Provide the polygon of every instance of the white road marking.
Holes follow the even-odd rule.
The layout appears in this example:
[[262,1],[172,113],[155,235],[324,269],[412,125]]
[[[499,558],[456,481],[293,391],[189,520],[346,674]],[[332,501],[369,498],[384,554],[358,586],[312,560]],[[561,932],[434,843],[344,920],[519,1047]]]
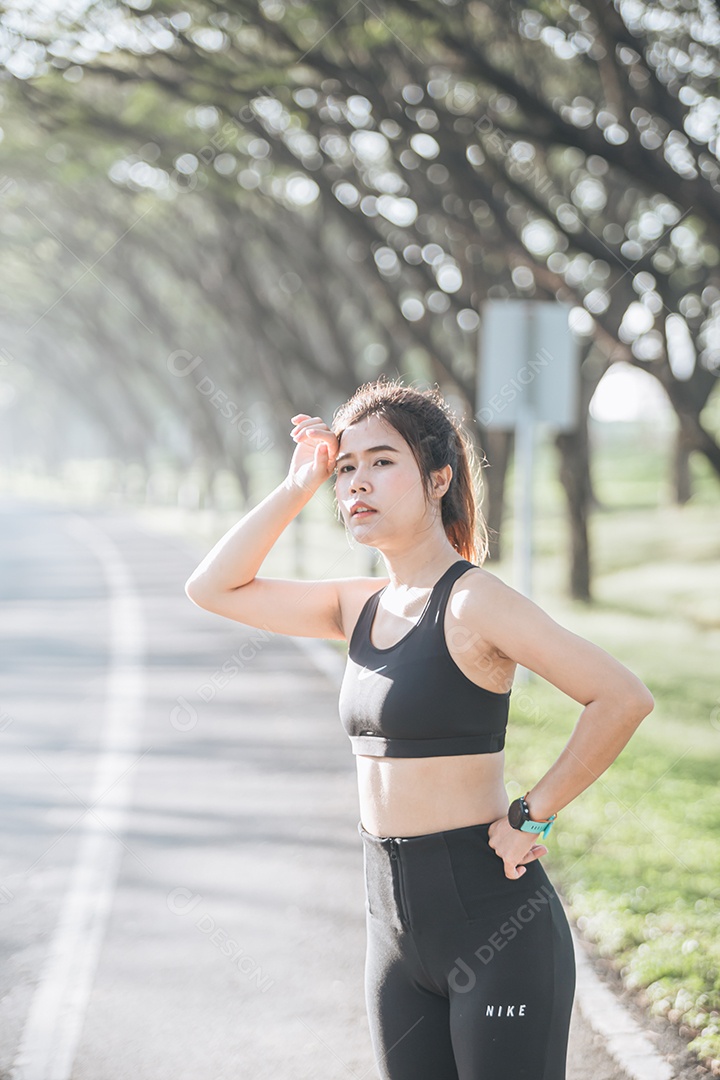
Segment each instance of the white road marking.
[[103,727],[103,744],[97,763],[90,804],[99,803],[93,812],[86,813],[77,827],[81,832],[78,854],[48,953],[33,997],[11,1073],[12,1080],[69,1080],[94,980],[97,962],[112,904],[123,848],[120,838],[125,827],[131,795],[133,769],[129,767],[137,760],[145,694],[144,627],[140,598],[121,552],[113,541],[89,520],[76,514],[68,520],[69,529],[100,561],[107,584],[110,609],[110,653]]

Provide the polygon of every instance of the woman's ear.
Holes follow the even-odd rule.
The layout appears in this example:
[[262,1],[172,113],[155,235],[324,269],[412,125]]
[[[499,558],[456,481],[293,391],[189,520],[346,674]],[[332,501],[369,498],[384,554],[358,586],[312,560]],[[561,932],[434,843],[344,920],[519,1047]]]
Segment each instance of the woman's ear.
[[452,468],[449,464],[440,470],[436,470],[433,474],[433,496],[441,498],[446,494],[451,482],[453,474]]

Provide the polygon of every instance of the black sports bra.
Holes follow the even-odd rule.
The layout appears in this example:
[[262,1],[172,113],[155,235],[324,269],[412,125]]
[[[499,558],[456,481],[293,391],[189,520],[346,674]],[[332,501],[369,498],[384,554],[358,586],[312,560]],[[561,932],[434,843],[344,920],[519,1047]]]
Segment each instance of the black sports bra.
[[475,564],[460,558],[449,567],[434,586],[421,617],[398,643],[386,649],[375,648],[370,641],[371,628],[382,589],[368,597],[349,641],[347,661],[339,697],[340,720],[349,737],[353,753],[393,757],[424,757],[497,752],[503,750],[511,690],[500,694],[478,686],[461,671],[448,651],[444,633],[444,616],[452,584]]

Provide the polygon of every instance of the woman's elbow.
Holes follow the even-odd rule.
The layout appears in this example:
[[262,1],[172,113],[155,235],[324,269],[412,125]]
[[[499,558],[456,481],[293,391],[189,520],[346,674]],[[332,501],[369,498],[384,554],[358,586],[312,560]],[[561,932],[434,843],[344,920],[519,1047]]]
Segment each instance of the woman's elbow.
[[637,726],[654,709],[655,703],[654,697],[647,686],[633,672],[627,671],[613,685],[606,688],[605,695],[606,705],[611,708],[631,726]]
[[207,587],[203,587],[201,578],[191,576],[185,583],[184,590],[186,595],[192,602],[201,607],[205,607],[208,602],[209,594]]
[[655,699],[646,685],[640,682],[636,693],[633,697],[632,708],[633,716],[638,724],[648,716],[653,710],[655,706]]

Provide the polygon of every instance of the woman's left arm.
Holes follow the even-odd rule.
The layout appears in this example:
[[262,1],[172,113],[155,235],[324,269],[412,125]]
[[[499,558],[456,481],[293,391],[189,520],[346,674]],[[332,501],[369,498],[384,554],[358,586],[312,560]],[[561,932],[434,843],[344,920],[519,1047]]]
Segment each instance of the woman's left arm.
[[[641,722],[654,708],[654,698],[645,684],[625,666],[600,647],[562,627],[536,604],[489,573],[469,587],[463,618],[502,658],[511,659],[538,674],[584,707],[565,747],[556,761],[529,790],[527,802],[531,818],[538,821],[546,819],[566,806],[601,775],[617,757]],[[504,818],[507,829],[500,830],[496,821],[493,835],[512,858],[524,847],[529,850],[534,837],[512,828]],[[506,854],[493,845],[502,858]]]

